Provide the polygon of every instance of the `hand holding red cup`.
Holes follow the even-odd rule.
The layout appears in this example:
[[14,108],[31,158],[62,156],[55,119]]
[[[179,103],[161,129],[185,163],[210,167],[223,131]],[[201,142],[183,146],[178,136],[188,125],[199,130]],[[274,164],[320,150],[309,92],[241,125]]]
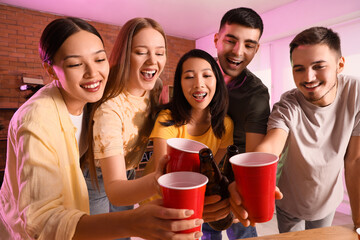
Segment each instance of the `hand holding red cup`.
[[[163,203],[165,207],[179,209],[186,209],[193,210],[194,214],[187,219],[201,219],[203,213],[206,185],[208,181],[207,177],[199,173],[193,172],[174,172],[162,175],[158,180],[162,194],[163,198]],[[201,226],[188,230],[181,232],[183,233],[189,233],[199,231],[201,231]]]
[[278,156],[268,153],[250,152],[236,155],[231,158],[230,162],[232,165],[236,183],[237,189],[242,199],[242,204],[248,213],[251,222],[266,222],[272,219],[274,211],[275,205],[276,172],[277,168]]

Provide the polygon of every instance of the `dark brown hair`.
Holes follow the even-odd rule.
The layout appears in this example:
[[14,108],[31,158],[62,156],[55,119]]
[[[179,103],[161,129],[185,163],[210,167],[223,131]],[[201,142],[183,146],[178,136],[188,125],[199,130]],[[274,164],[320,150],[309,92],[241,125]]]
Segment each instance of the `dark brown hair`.
[[67,38],[81,30],[87,31],[99,37],[103,44],[103,40],[98,32],[92,25],[85,21],[81,19],[72,17],[67,18],[61,18],[54,20],[47,25],[43,31],[40,39],[39,46],[39,52],[41,60],[51,65],[53,64],[53,60],[56,53]]
[[238,24],[247,27],[260,30],[260,38],[263,32],[263,22],[260,16],[253,10],[249,8],[241,7],[240,8],[236,8],[232,9],[225,13],[221,20],[219,31],[221,31],[221,30],[225,24]]
[[182,69],[184,62],[190,58],[198,58],[203,59],[209,63],[216,78],[216,90],[212,100],[209,105],[210,112],[211,116],[211,125],[215,135],[217,138],[221,138],[225,132],[224,119],[226,115],[228,106],[228,94],[224,79],[221,71],[217,63],[213,57],[205,51],[198,49],[193,49],[182,56],[177,65],[174,80],[173,98],[168,104],[163,106],[171,111],[171,115],[173,120],[161,124],[165,126],[169,126],[173,125],[180,126],[186,124],[190,122],[191,116],[191,106],[185,97],[181,85],[181,81],[183,69]]
[[330,49],[334,50],[338,55],[338,57],[342,57],[340,39],[337,33],[328,28],[322,27],[314,27],[307,29],[296,35],[294,39],[291,42],[289,46],[290,46],[290,58],[292,58],[292,53],[294,49],[301,45],[308,45],[323,44],[327,45]]

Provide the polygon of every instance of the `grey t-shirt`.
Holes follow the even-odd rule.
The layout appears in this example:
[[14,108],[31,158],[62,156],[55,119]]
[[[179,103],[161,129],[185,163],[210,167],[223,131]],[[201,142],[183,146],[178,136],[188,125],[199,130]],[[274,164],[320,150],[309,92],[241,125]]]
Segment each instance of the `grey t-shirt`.
[[299,90],[293,89],[283,94],[280,101],[274,105],[268,124],[268,130],[276,128],[283,129],[289,133],[285,148],[288,152],[284,155],[286,159],[281,159],[283,164],[281,174],[278,180],[278,186],[284,195],[283,199],[276,202],[278,207],[295,217],[306,220],[317,220],[325,217],[336,209],[343,199],[342,171],[344,164],[344,158],[351,136],[360,136],[360,80],[349,76],[338,75],[338,89],[334,102],[327,107],[319,107],[307,101]]

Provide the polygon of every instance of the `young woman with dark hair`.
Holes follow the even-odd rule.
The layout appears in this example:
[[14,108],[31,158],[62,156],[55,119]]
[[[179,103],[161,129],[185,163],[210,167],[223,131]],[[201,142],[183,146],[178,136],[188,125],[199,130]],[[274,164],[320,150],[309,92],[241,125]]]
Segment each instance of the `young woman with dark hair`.
[[226,146],[233,144],[233,125],[232,121],[226,114],[228,103],[227,89],[218,65],[211,55],[199,49],[194,49],[185,54],[179,61],[176,69],[174,83],[173,97],[170,101],[159,114],[152,132],[150,136],[154,143],[154,150],[152,158],[156,166],[160,159],[167,153],[166,148],[166,140],[170,138],[185,138],[195,140],[203,143],[211,149],[215,157],[215,160],[218,164],[226,152]]

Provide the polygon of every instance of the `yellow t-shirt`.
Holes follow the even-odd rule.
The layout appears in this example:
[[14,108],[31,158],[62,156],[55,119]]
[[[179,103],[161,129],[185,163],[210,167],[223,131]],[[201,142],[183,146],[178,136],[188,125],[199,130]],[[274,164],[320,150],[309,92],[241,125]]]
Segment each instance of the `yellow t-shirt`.
[[124,156],[127,170],[135,168],[141,160],[146,149],[151,131],[155,122],[150,115],[151,111],[150,107],[151,103],[157,105],[159,101],[159,97],[162,89],[162,80],[158,79],[152,91],[148,91],[141,97],[131,95],[128,91],[124,91],[116,97],[110,99],[101,105],[96,111],[94,115],[93,135],[94,143],[94,148],[95,166],[100,167],[99,159],[114,156],[120,154]]
[[159,114],[157,118],[152,132],[149,138],[160,138],[164,139],[175,138],[184,138],[194,140],[202,143],[208,146],[212,150],[214,157],[219,149],[225,148],[229,145],[233,144],[233,123],[229,116],[226,116],[224,120],[225,129],[225,133],[221,139],[217,138],[214,133],[211,126],[203,135],[195,136],[190,135],[187,131],[187,126],[185,125],[178,127],[174,125],[172,126],[164,126],[159,122],[165,122],[172,119],[170,110],[162,110]]

